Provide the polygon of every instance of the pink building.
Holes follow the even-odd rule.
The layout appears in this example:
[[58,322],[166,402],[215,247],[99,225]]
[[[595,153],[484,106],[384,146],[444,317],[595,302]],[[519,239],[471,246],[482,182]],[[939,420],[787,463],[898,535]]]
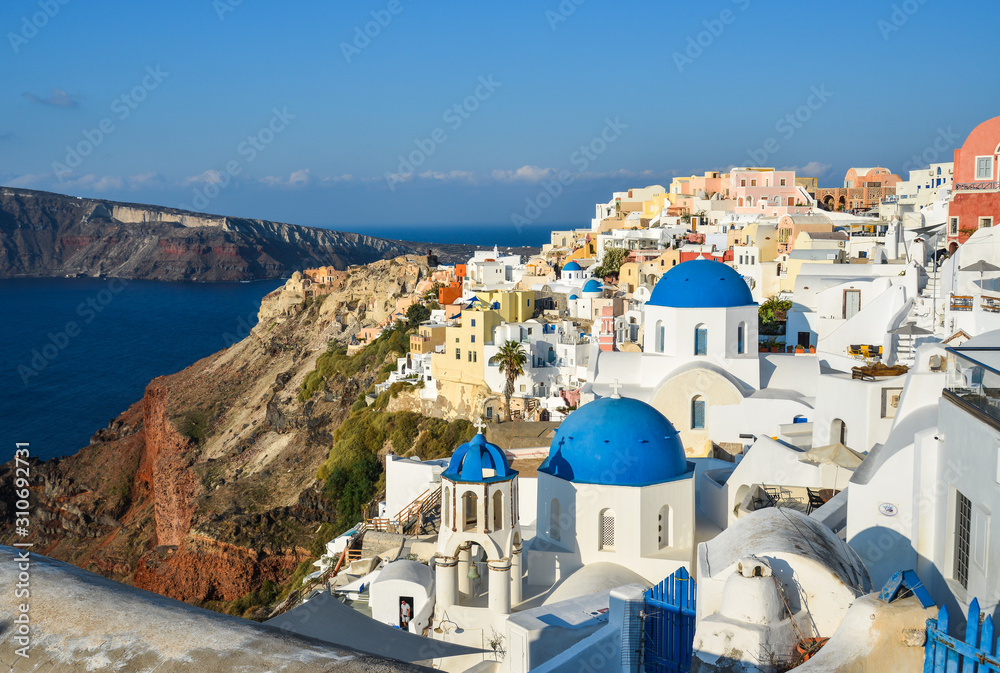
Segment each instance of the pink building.
[[781,216],[791,214],[804,214],[813,210],[814,200],[803,187],[796,184],[794,171],[778,171],[768,168],[738,168],[731,171],[730,175],[729,198],[736,201],[735,214],[758,214],[766,216]]
[[601,351],[611,351],[615,350],[614,311],[614,306],[608,305],[601,308],[598,332],[598,342]]

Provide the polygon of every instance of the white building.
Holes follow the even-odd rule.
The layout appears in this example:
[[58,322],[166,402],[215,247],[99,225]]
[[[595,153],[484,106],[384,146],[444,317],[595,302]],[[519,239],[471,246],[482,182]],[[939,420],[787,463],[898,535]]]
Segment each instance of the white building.
[[536,536],[528,546],[529,583],[547,586],[590,564],[605,563],[626,567],[651,582],[657,582],[681,567],[689,567],[693,559],[695,526],[695,492],[694,465],[688,462],[676,430],[662,414],[639,400],[611,397],[592,401],[571,414],[558,429],[547,458],[539,470]]
[[434,582],[433,571],[425,564],[415,561],[403,559],[388,563],[371,583],[369,590],[369,599],[373,619],[377,621],[420,635],[428,627],[433,614],[434,596]]

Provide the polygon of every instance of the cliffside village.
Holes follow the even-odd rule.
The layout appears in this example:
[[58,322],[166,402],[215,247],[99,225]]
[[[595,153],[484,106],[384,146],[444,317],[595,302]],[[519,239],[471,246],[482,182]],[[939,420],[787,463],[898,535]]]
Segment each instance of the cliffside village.
[[[421,384],[414,394],[431,404],[460,405],[481,431],[445,461],[389,456],[381,511],[330,543],[316,574],[331,573],[328,587],[275,623],[295,631],[296,610],[332,611],[330,624],[345,624],[333,596],[386,627],[411,634],[418,657],[448,671],[789,670],[919,670],[979,627],[980,616],[990,616],[985,657],[992,662],[992,625],[1000,598],[1000,536],[990,534],[992,511],[1000,511],[1000,280],[1000,123],[1000,116],[977,126],[951,161],[911,170],[906,180],[882,167],[850,168],[840,189],[819,189],[816,180],[773,168],[744,167],[618,192],[596,207],[589,227],[552,233],[550,242],[530,260],[488,249],[455,266],[438,266],[380,327],[357,334],[357,349],[401,318],[413,302],[436,303],[388,381]],[[525,355],[508,410],[515,420],[558,422],[529,446],[498,447],[493,420],[506,420],[505,376],[495,357],[513,341]],[[338,271],[313,268],[289,282],[304,294],[338,283]]]

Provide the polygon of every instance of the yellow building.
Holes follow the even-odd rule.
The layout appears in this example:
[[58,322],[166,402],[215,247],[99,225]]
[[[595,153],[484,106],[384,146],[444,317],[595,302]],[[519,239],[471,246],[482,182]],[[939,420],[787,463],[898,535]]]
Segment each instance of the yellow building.
[[446,326],[442,325],[420,325],[417,333],[410,336],[410,349],[413,354],[423,354],[435,352],[437,346],[441,346],[445,343],[446,333]]
[[496,290],[492,291],[477,291],[476,296],[478,300],[476,308],[491,309],[498,312],[504,322],[522,322],[534,317],[534,305],[535,295],[534,291],[528,290],[511,291],[503,290]]
[[492,341],[495,328],[503,322],[500,312],[495,310],[480,310],[473,308],[462,311],[460,325],[446,327],[444,341],[445,351],[432,355],[432,370],[435,378],[442,383],[456,383],[476,385],[485,385],[484,372],[486,364],[483,354],[483,345]]
[[642,263],[634,262],[629,262],[622,265],[619,274],[619,286],[627,292],[633,292],[642,284],[653,285],[668,271],[679,263],[680,251],[673,249],[667,249],[657,258]]

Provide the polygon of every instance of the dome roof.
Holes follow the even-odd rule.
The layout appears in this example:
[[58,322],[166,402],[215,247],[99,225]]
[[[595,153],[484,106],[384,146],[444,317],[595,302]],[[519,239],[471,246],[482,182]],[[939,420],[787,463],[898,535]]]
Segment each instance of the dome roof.
[[573,294],[569,296],[569,300],[572,301],[578,300],[579,299],[578,295],[574,294]]
[[[497,446],[486,441],[484,435],[480,433],[467,442],[456,449],[446,470],[441,476],[454,482],[489,482],[504,481],[512,479],[517,475],[517,471],[511,468],[503,451]],[[483,474],[486,469],[494,471],[492,476]]]
[[620,486],[643,486],[671,481],[689,472],[683,446],[676,430],[667,418],[650,405],[635,399],[608,397],[590,402],[568,416],[558,429],[551,445],[549,456],[538,471],[572,482]]
[[699,257],[675,266],[658,281],[646,305],[682,308],[714,308],[744,306],[755,304],[749,286],[734,269],[723,263]]
[[580,265],[575,261],[570,261],[563,267],[562,271],[578,271],[582,270]]
[[601,292],[603,288],[602,284],[598,281],[594,279],[589,279],[583,287],[583,292]]

